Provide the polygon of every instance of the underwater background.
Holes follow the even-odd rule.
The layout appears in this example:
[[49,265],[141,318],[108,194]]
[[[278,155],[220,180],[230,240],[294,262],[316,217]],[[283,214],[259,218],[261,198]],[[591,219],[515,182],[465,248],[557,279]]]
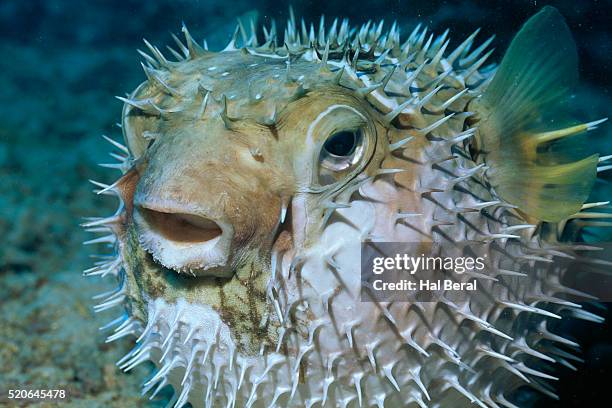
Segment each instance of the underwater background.
[[[163,48],[184,22],[197,39],[206,38],[211,49],[221,49],[229,41],[238,17],[257,17],[260,23],[276,18],[282,27],[290,4],[282,1],[131,0],[95,1],[47,0],[4,0],[0,1],[0,289],[0,406],[15,406],[7,398],[7,389],[67,389],[70,407],[115,407],[164,406],[163,399],[152,403],[140,397],[140,383],[152,367],[145,365],[128,374],[121,374],[114,364],[129,348],[129,340],[113,346],[104,343],[105,334],[97,330],[108,318],[94,315],[92,296],[109,288],[97,280],[82,278],[81,271],[89,266],[97,248],[85,247],[81,243],[90,238],[79,226],[85,217],[112,213],[116,207],[112,199],[101,200],[93,194],[89,179],[112,182],[114,173],[95,164],[113,161],[108,156],[111,147],[99,136],[105,134],[120,141],[121,131],[115,124],[120,119],[121,103],[113,97],[134,89],[144,78],[136,48],[143,48],[142,37]],[[493,1],[479,0],[441,1],[326,1],[292,1],[296,15],[315,22],[322,13],[329,19],[347,16],[354,25],[372,19],[396,20],[406,34],[420,21],[439,33],[450,27],[454,45],[481,26],[481,41],[494,33],[497,62],[521,24],[547,3],[560,8],[577,41],[581,64],[581,87],[576,91],[575,116],[588,121],[611,116],[612,1]],[[609,321],[600,324],[568,322],[569,333],[582,345],[584,363],[577,363],[578,372],[559,367],[557,389],[561,400],[540,399],[526,390],[523,403],[545,407],[582,406],[609,406],[609,383],[612,376],[612,329]],[[606,124],[592,139],[603,154],[612,154],[612,126]],[[612,187],[604,185],[592,200],[600,201],[612,198]],[[603,178],[612,179],[609,171]],[[29,402],[21,406],[38,406]]]

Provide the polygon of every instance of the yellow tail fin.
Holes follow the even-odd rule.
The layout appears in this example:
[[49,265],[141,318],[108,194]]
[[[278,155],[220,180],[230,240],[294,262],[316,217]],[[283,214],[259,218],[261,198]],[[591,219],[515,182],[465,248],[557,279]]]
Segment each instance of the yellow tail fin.
[[577,159],[576,154],[580,150],[574,135],[594,128],[600,121],[561,128],[570,121],[561,113],[560,104],[577,81],[577,53],[571,34],[560,13],[554,7],[544,7],[540,12],[528,20],[512,42],[492,81],[479,101],[475,109],[480,119],[476,138],[477,150],[488,167],[487,177],[498,196],[528,215],[545,222],[557,222],[580,210],[581,206],[587,199],[597,175],[598,155]]

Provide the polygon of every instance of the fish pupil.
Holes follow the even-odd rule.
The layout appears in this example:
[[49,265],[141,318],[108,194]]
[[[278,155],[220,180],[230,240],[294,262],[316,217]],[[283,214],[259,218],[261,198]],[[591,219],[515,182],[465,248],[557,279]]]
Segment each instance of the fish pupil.
[[352,131],[341,131],[334,134],[327,139],[324,145],[325,150],[332,155],[337,156],[349,156],[354,153],[356,146],[356,141],[357,139],[355,131],[351,130]]

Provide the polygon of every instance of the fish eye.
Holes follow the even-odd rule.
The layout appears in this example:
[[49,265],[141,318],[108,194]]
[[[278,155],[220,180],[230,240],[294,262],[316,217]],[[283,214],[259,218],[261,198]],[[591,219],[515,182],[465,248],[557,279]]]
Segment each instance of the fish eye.
[[321,148],[319,156],[319,183],[322,185],[330,184],[337,181],[342,176],[350,172],[356,168],[363,157],[365,144],[364,132],[360,127],[353,129],[345,129],[334,132],[326,139]]
[[356,108],[349,105],[335,104],[320,112],[317,117],[312,120],[306,132],[306,138],[311,155],[309,159],[313,166],[312,180],[314,188],[341,188],[341,182],[351,179],[364,169],[374,151],[377,137],[376,128],[370,119]]

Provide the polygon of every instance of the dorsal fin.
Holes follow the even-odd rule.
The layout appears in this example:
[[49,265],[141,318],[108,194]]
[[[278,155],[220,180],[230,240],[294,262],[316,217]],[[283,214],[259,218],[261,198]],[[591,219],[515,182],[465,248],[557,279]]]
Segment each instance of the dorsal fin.
[[495,75],[476,107],[480,119],[476,142],[476,149],[488,167],[487,176],[498,196],[528,215],[542,221],[557,222],[579,211],[591,191],[597,172],[598,155],[577,159],[576,154],[580,150],[574,135],[592,129],[596,123],[580,124],[564,128],[570,120],[562,112],[560,105],[577,81],[578,76],[576,48],[568,27],[560,13],[555,8],[547,6],[526,22],[512,42]]

